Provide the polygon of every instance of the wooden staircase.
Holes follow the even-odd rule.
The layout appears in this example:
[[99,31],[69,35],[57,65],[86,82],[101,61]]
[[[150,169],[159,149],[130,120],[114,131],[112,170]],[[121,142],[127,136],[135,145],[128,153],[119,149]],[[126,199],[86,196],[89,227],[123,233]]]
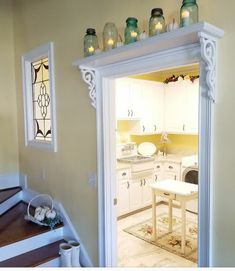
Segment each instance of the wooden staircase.
[[63,231],[64,227],[63,223],[56,226],[54,230],[52,230],[48,227],[42,227],[24,219],[24,216],[27,211],[27,203],[21,200],[20,193],[22,193],[21,187],[14,187],[0,190],[0,267],[60,267],[59,256],[59,244],[65,242],[63,235]]

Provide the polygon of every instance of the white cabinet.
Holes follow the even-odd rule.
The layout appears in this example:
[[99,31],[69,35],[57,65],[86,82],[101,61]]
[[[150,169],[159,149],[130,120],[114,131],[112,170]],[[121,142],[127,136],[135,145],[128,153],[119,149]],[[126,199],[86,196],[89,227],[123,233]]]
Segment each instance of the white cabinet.
[[129,188],[130,186],[129,181],[118,181],[118,191],[117,195],[118,203],[117,205],[118,209],[118,216],[125,214],[129,212]]
[[144,134],[161,133],[163,129],[164,111],[164,91],[163,84],[158,82],[151,81],[139,80],[141,85],[142,85],[141,100],[141,132]]
[[150,186],[148,186],[154,182],[153,177],[153,176],[145,178],[144,179],[142,185],[142,203],[143,207],[148,206],[152,204],[152,190]]
[[180,180],[180,177],[181,167],[180,163],[169,162],[165,162],[164,165],[164,174],[163,179]]
[[142,180],[138,179],[131,180],[130,187],[130,211],[133,211],[142,208]]
[[198,108],[199,86],[199,81],[200,80],[196,79],[193,84],[190,80],[179,80],[176,82],[172,82],[168,83],[165,87],[165,131],[169,133],[182,133],[191,134],[198,133]]
[[141,87],[134,81],[130,78],[120,78],[122,79],[117,79],[115,80],[116,102],[116,113],[117,119],[136,119],[140,118],[140,107],[141,91]]

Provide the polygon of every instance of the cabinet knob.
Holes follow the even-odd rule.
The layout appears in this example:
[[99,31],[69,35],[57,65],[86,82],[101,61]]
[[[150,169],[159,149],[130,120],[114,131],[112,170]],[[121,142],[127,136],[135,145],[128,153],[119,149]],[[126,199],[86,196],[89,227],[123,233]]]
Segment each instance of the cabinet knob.
[[122,176],[126,176],[127,175],[125,171],[123,174],[122,172]]
[[183,126],[183,131],[185,131],[185,123]]
[[167,167],[170,169],[173,169],[173,167],[171,166]]
[[160,167],[158,164],[157,168],[159,169]]
[[156,173],[155,176],[155,182],[157,182],[158,177]]
[[144,178],[144,185],[146,185],[146,180]]
[[157,126],[155,124],[154,126],[154,131],[158,130],[157,129]]
[[176,180],[177,178],[176,174],[174,179]]
[[128,108],[128,118],[130,115],[130,110]]
[[143,183],[142,179],[141,181],[140,179],[140,185],[142,188]]
[[143,124],[143,132],[145,132],[145,126]]
[[128,183],[127,181],[127,189],[129,189],[130,185],[129,181]]
[[131,118],[133,115],[133,110],[131,110]]

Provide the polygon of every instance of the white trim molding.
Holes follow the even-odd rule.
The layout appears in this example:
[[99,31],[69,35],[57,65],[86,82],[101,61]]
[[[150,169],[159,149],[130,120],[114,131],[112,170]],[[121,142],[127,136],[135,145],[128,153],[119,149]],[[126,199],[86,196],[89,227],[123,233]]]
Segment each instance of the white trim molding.
[[[23,85],[24,109],[25,142],[26,146],[49,150],[56,152],[57,150],[56,122],[55,84],[54,73],[54,46],[52,42],[49,43],[36,48],[22,56],[22,63]],[[48,58],[49,74],[49,81],[50,97],[45,90],[47,88],[42,89],[42,94],[40,94],[43,100],[37,102],[43,104],[44,108],[41,109],[44,113],[47,112],[47,108],[50,103],[50,112],[49,112],[51,124],[50,128],[51,132],[51,140],[41,140],[35,139],[34,130],[34,118],[33,120],[34,112],[33,104],[32,85],[32,69],[31,64],[36,61],[43,59],[44,58]],[[45,85],[43,81],[44,87]]]
[[91,100],[91,104],[95,109],[96,107],[96,88],[95,75],[95,71],[91,69],[81,69],[82,75],[83,80],[88,84],[89,94],[89,96]]
[[153,37],[131,44],[116,48],[115,49],[82,59],[77,60],[72,64],[79,68],[83,75],[88,71],[89,76],[83,76],[84,80],[88,83],[89,90],[94,92],[90,96],[92,100],[92,105],[96,100],[97,132],[98,197],[99,225],[99,266],[112,267],[117,266],[116,236],[116,207],[113,202],[116,197],[116,166],[115,147],[116,143],[115,126],[115,90],[113,86],[114,80],[117,78],[146,73],[195,63],[199,63],[200,69],[200,75],[199,84],[200,88],[199,107],[199,205],[198,267],[205,267],[210,266],[212,257],[211,252],[211,236],[210,234],[212,227],[211,223],[212,219],[210,209],[212,208],[211,197],[213,182],[212,174],[213,162],[212,148],[213,136],[213,109],[215,98],[216,80],[217,40],[224,35],[224,31],[216,27],[205,22],[204,22]]

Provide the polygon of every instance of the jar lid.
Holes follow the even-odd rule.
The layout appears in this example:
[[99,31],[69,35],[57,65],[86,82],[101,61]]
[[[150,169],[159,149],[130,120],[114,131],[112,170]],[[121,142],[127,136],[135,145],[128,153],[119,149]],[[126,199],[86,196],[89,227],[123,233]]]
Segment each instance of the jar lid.
[[86,34],[89,35],[96,35],[96,33],[95,29],[91,28],[89,28],[86,30]]
[[126,23],[131,22],[136,23],[139,21],[134,17],[129,17],[126,19]]
[[186,4],[196,4],[196,0],[183,0],[183,5]]
[[154,8],[153,10],[152,8],[151,15],[151,16],[156,15],[160,15],[158,14],[163,15],[163,11],[162,8]]

